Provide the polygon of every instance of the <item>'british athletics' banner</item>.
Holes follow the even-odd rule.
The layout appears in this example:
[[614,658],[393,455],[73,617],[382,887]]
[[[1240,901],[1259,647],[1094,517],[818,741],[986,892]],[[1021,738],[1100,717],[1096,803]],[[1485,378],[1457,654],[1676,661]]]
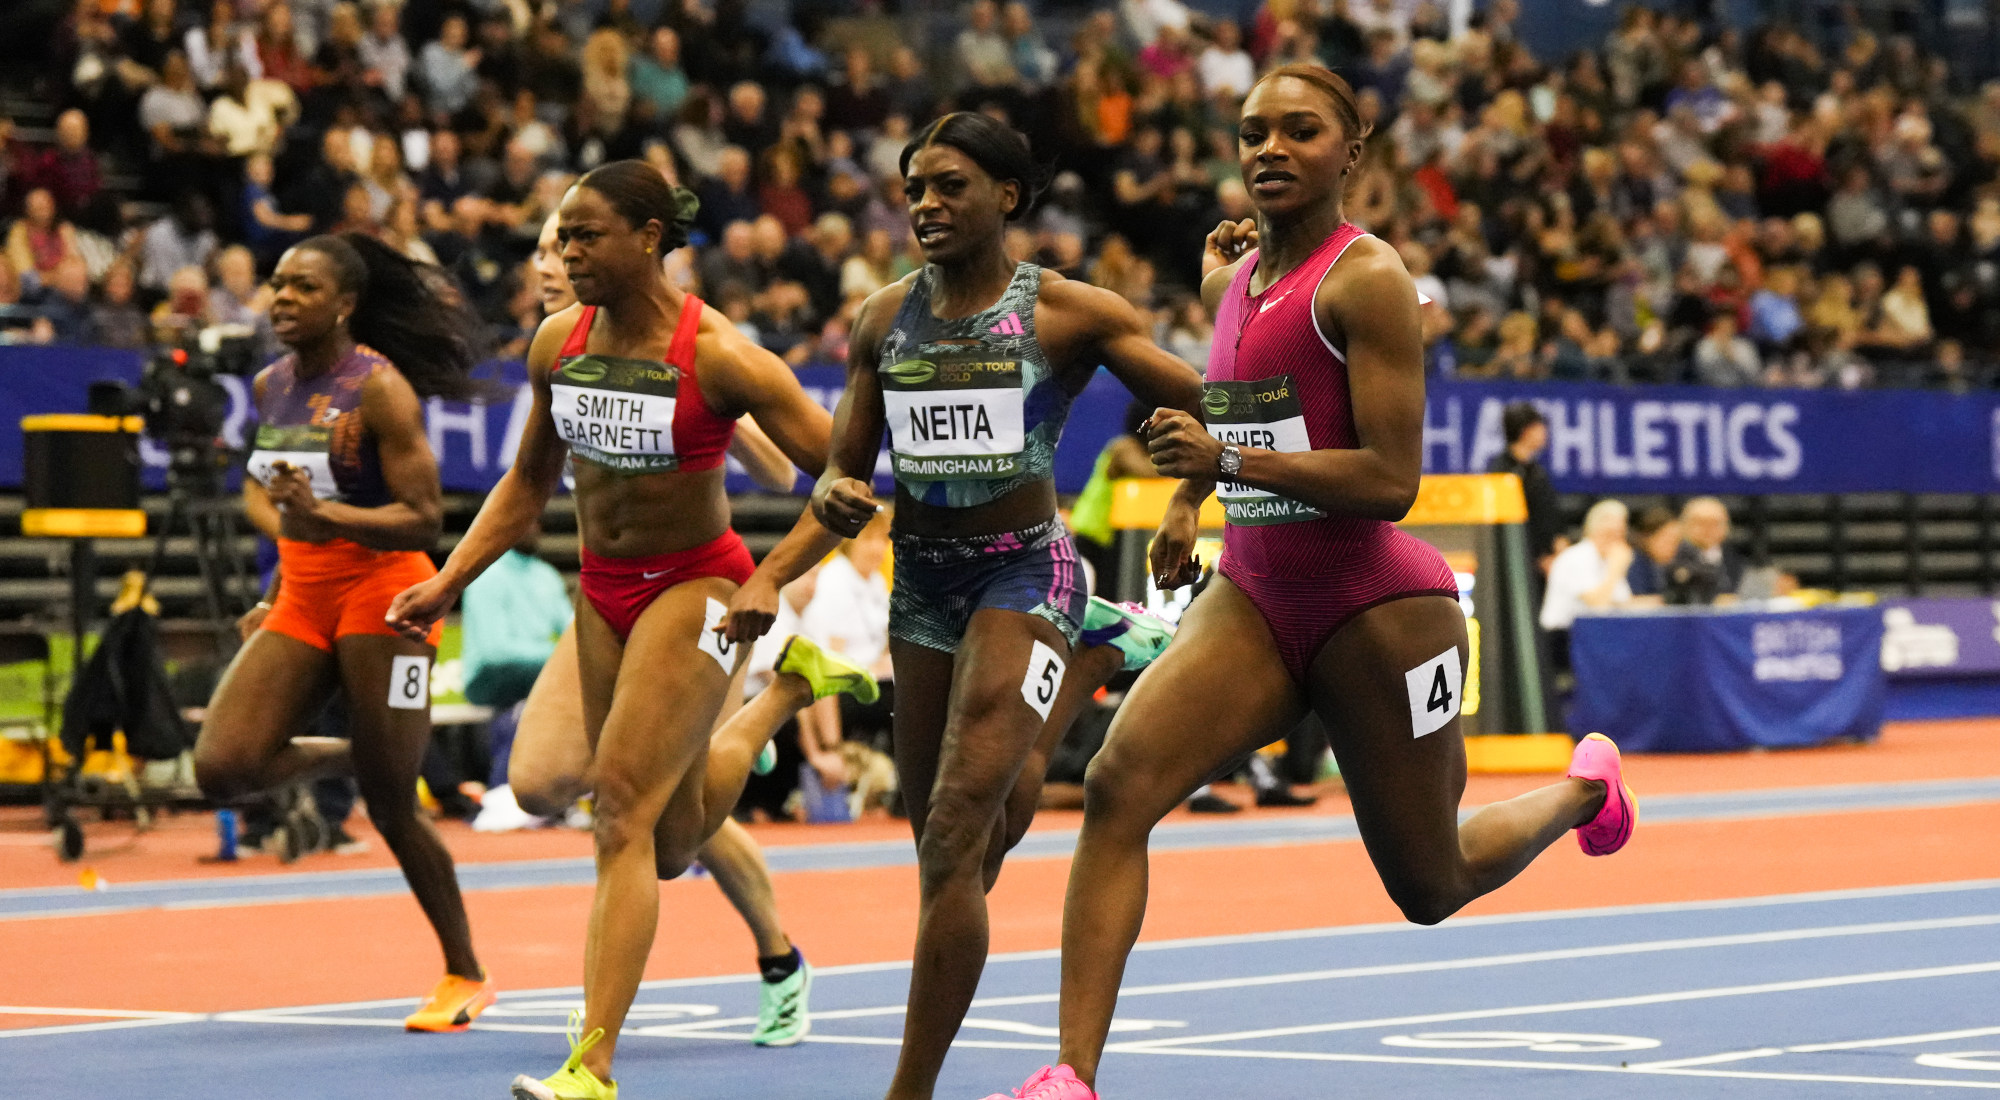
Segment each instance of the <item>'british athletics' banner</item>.
[[[1429,386],[1423,441],[1426,473],[1480,472],[1503,447],[1502,411],[1513,400],[1533,401],[1549,422],[1550,446],[1543,458],[1558,490],[1591,493],[2000,492],[2000,394],[1951,395],[1921,391],[1815,391],[1444,381]],[[137,383],[144,366],[140,354],[97,349],[0,347],[0,487],[18,487],[23,473],[19,418],[34,413],[83,411],[89,382],[105,378]],[[520,363],[494,365],[500,388],[495,400],[484,405],[432,400],[426,409],[429,432],[447,490],[487,491],[511,463],[530,406]],[[1117,381],[1101,371],[1076,400],[1055,464],[1058,489],[1073,493],[1082,487],[1101,448],[1119,431],[1130,397]],[[236,448],[253,422],[247,379],[224,377],[231,400],[223,435]],[[808,395],[830,409],[844,388],[844,370],[827,365],[798,371]],[[141,448],[156,488],[167,458],[163,450],[149,443]],[[732,464],[731,491],[751,489],[749,479]],[[886,454],[877,479],[886,486]]]

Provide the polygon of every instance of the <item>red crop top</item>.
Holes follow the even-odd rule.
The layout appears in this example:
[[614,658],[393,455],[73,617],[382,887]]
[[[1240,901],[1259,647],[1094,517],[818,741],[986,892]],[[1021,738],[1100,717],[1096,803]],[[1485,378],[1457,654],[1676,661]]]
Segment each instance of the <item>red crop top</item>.
[[624,473],[708,470],[720,465],[733,435],[735,421],[716,414],[702,396],[696,369],[696,345],[704,302],[690,293],[685,299],[664,364],[651,361],[588,354],[585,349],[597,307],[587,306],[558,354],[558,367],[551,375],[552,413],[559,434],[579,459]]

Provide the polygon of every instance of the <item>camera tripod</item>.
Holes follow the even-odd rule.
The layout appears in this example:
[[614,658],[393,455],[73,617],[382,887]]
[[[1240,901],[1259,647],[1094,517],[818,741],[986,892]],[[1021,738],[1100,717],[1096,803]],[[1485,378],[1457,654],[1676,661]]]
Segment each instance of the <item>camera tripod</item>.
[[248,608],[242,594],[254,590],[254,580],[237,548],[242,529],[237,520],[237,502],[225,494],[221,474],[228,452],[215,450],[213,445],[196,448],[172,447],[168,473],[169,511],[158,532],[146,576],[149,591],[162,568],[170,540],[179,532],[192,538],[194,556],[201,581],[204,611],[217,639],[218,654],[226,657],[236,647],[235,619]]

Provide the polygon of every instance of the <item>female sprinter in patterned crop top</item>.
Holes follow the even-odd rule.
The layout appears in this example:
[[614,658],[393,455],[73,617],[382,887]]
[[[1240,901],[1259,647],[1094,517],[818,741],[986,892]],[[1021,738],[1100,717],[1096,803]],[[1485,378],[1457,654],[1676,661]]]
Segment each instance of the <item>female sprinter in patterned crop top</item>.
[[1153,570],[1163,587],[1189,583],[1199,504],[1215,490],[1228,516],[1219,575],[1191,605],[1173,644],[1126,698],[1088,775],[1086,819],[1072,869],[1064,923],[1060,1064],[1037,1072],[1014,1096],[1048,1100],[1091,1100],[1120,982],[1146,908],[1149,834],[1157,821],[1218,769],[1290,730],[1309,707],[1325,722],[1366,848],[1390,895],[1410,921],[1432,925],[1508,881],[1565,832],[1576,829],[1585,852],[1609,855],[1628,839],[1637,811],[1611,742],[1595,735],[1579,744],[1567,779],[1457,820],[1466,772],[1458,715],[1468,648],[1453,575],[1437,551],[1392,526],[1411,506],[1419,486],[1424,395],[1418,296],[1394,249],[1344,221],[1342,187],[1366,136],[1346,82],[1317,66],[1287,65],[1263,77],[1245,99],[1238,131],[1241,173],[1256,206],[1255,252],[1248,225],[1218,228],[1203,296],[1218,315],[1201,418],[1161,408],[1147,426],[1148,449],[1161,473],[1185,479],[1153,545]]
[[[598,1100],[617,1096],[610,1070],[619,1032],[638,987],[658,923],[658,878],[680,875],[734,806],[754,760],[782,719],[741,737],[709,736],[726,695],[741,691],[738,674],[749,646],[775,619],[779,587],[830,551],[837,540],[808,514],[754,572],[748,551],[730,527],[722,461],[736,417],[748,411],[797,465],[818,465],[829,441],[830,417],[803,393],[788,366],[726,326],[703,326],[704,304],[667,283],[659,258],[685,243],[697,202],[641,161],[619,161],[588,172],[559,206],[562,259],[580,304],[543,321],[527,361],[535,402],[516,458],[437,577],[399,595],[390,615],[408,633],[439,619],[466,584],[516,542],[541,511],[561,477],[565,451],[574,455],[583,570],[576,628],[586,732],[595,746],[597,885],[586,950],[585,1007],[569,1060],[549,1079],[515,1078],[514,1095],[525,1100]],[[873,698],[873,679],[794,639],[779,669],[799,672],[819,696],[845,690]]]
[[1030,207],[1035,172],[1025,137],[984,115],[958,112],[927,126],[901,154],[909,216],[927,265],[867,299],[856,322],[832,452],[813,504],[830,528],[852,536],[879,510],[869,481],[886,427],[898,487],[893,532],[896,569],[889,630],[898,691],[894,718],[895,762],[919,849],[921,913],[901,1058],[888,1095],[894,1100],[927,1099],[978,983],[988,944],[984,891],[1031,816],[1043,774],[1027,761],[1046,754],[1074,711],[1074,696],[1097,686],[1070,666],[1083,632],[1086,594],[1074,545],[1057,515],[1051,458],[1073,396],[1103,363],[1144,401],[1194,410],[1200,379],[1191,367],[1155,346],[1138,311],[1117,295],[1010,259],[1002,247],[1003,227]]
[[[466,395],[473,355],[460,314],[441,293],[443,273],[423,270],[373,239],[351,234],[310,238],[285,253],[275,268],[270,316],[275,334],[292,351],[257,375],[253,388],[260,422],[244,488],[246,511],[278,520],[280,561],[275,590],[258,609],[266,612],[216,689],[195,752],[196,777],[208,798],[227,802],[324,773],[352,769],[372,822],[393,852],[444,949],[446,975],[407,1025],[411,1030],[460,1031],[494,999],[477,961],[450,856],[416,806],[416,779],[430,732],[428,678],[437,632],[402,638],[383,619],[395,594],[437,572],[427,555],[441,527],[441,486],[424,427],[420,397]],[[291,738],[336,687],[346,695],[352,742]]]

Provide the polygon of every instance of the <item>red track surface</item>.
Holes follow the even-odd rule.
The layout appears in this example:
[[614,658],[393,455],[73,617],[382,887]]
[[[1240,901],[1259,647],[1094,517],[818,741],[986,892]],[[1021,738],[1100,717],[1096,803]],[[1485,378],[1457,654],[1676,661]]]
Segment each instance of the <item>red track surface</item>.
[[[432,983],[440,965],[429,931],[408,897],[376,897],[0,921],[0,1004],[159,1010],[211,1011],[414,996]],[[1625,853],[1591,860],[1561,842],[1514,883],[1469,908],[1472,913],[1517,912],[2000,877],[2000,802],[1934,809],[1868,811],[1740,821],[1645,824]],[[1293,846],[1165,852],[1155,855],[1149,940],[1397,920],[1358,841]],[[2000,723],[1956,722],[1892,727],[1876,745],[1732,756],[1628,758],[1628,779],[1639,795],[2000,776]],[[793,936],[821,965],[907,959],[915,928],[916,886],[913,868],[886,868],[775,875],[780,905]],[[505,989],[578,984],[588,887],[471,892],[467,898],[481,956]],[[710,881],[686,880],[662,884],[662,928],[647,975],[656,978],[745,972],[752,952],[748,935]],[[215,845],[210,817],[188,814],[132,841],[127,825],[93,826],[87,864],[113,883],[275,871],[267,858],[220,866],[194,862]],[[1067,859],[1012,860],[993,898],[994,951],[1056,947]],[[60,865],[39,841],[37,814],[11,810],[0,822],[0,888],[75,884],[78,867]],[[589,837],[568,831],[486,836],[448,825],[446,839],[462,862],[588,856]],[[768,845],[907,837],[902,823],[884,820],[843,827],[766,826],[753,830]],[[1492,802],[1541,783],[1538,777],[1474,777],[1466,802]],[[291,870],[338,870],[391,864],[378,842],[367,856],[313,857]],[[1334,796],[1301,813],[1344,813],[1345,800]],[[1040,827],[1074,827],[1076,814],[1049,814]],[[11,1026],[63,1022],[17,1017]]]

